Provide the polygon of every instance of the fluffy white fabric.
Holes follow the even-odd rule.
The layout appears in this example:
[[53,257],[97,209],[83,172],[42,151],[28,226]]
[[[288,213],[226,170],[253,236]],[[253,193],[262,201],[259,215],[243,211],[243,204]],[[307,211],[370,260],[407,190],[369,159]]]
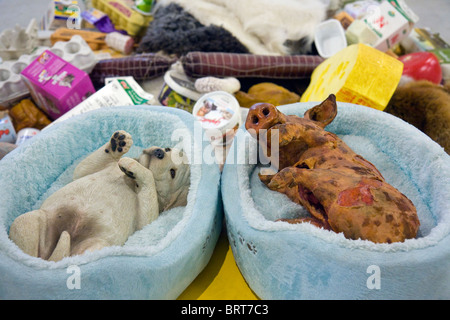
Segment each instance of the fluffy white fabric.
[[329,1],[317,0],[280,0],[276,1],[266,0],[160,0],[157,4],[163,6],[173,2],[179,4],[202,24],[207,26],[213,24],[224,28],[234,35],[251,53],[265,55],[285,55],[290,54],[290,49],[284,44],[288,40],[295,42],[305,38],[301,46],[305,49],[309,48],[313,40],[315,27],[326,17],[327,6]]

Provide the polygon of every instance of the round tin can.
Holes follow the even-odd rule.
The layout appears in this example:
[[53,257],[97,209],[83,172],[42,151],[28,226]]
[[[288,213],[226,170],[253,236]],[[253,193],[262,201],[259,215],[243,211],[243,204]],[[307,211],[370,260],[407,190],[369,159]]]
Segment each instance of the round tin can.
[[227,145],[231,143],[236,131],[241,123],[240,106],[236,98],[232,95],[223,91],[216,91],[204,95],[195,103],[193,110],[193,114],[201,124],[212,144],[217,145]]
[[20,130],[17,135],[16,145],[19,145],[32,138],[38,134],[39,132],[40,134],[40,130],[33,128],[24,128]]

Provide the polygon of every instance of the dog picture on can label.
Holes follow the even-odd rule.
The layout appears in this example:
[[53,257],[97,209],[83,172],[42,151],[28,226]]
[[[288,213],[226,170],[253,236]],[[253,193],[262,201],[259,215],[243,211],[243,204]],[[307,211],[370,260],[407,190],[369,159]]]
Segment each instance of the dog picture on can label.
[[[83,254],[88,251],[94,251],[109,246],[119,246],[124,244],[130,235],[155,220],[161,212],[179,206],[186,206],[190,183],[190,167],[183,151],[178,149],[154,147],[144,149],[137,159],[122,156],[128,152],[133,143],[131,135],[123,130],[114,132],[109,141],[81,161],[74,170],[73,181],[55,192],[44,201],[39,209],[22,214],[15,219],[10,227],[9,238],[24,252],[32,256],[52,261],[59,261],[65,257]],[[177,155],[173,159],[172,154]]]

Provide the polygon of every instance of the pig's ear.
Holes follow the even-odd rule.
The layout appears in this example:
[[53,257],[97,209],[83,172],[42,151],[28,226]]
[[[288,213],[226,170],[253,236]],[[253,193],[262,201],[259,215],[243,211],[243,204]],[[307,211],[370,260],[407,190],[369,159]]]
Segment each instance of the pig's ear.
[[336,116],[337,112],[336,98],[334,94],[330,94],[329,97],[320,104],[306,111],[303,118],[314,121],[320,126],[324,128],[333,121]]

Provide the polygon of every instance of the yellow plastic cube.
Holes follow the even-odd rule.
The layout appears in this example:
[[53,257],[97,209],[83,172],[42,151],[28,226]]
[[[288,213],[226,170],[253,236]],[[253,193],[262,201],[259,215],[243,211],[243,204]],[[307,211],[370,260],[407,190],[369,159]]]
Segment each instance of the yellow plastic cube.
[[384,110],[392,96],[402,76],[403,66],[402,62],[378,50],[366,45],[360,43],[348,46],[323,62],[314,70],[311,77],[311,81],[307,89],[301,97],[301,102],[314,101],[323,101],[330,94],[335,94],[337,101],[353,103],[370,107],[380,110]]

